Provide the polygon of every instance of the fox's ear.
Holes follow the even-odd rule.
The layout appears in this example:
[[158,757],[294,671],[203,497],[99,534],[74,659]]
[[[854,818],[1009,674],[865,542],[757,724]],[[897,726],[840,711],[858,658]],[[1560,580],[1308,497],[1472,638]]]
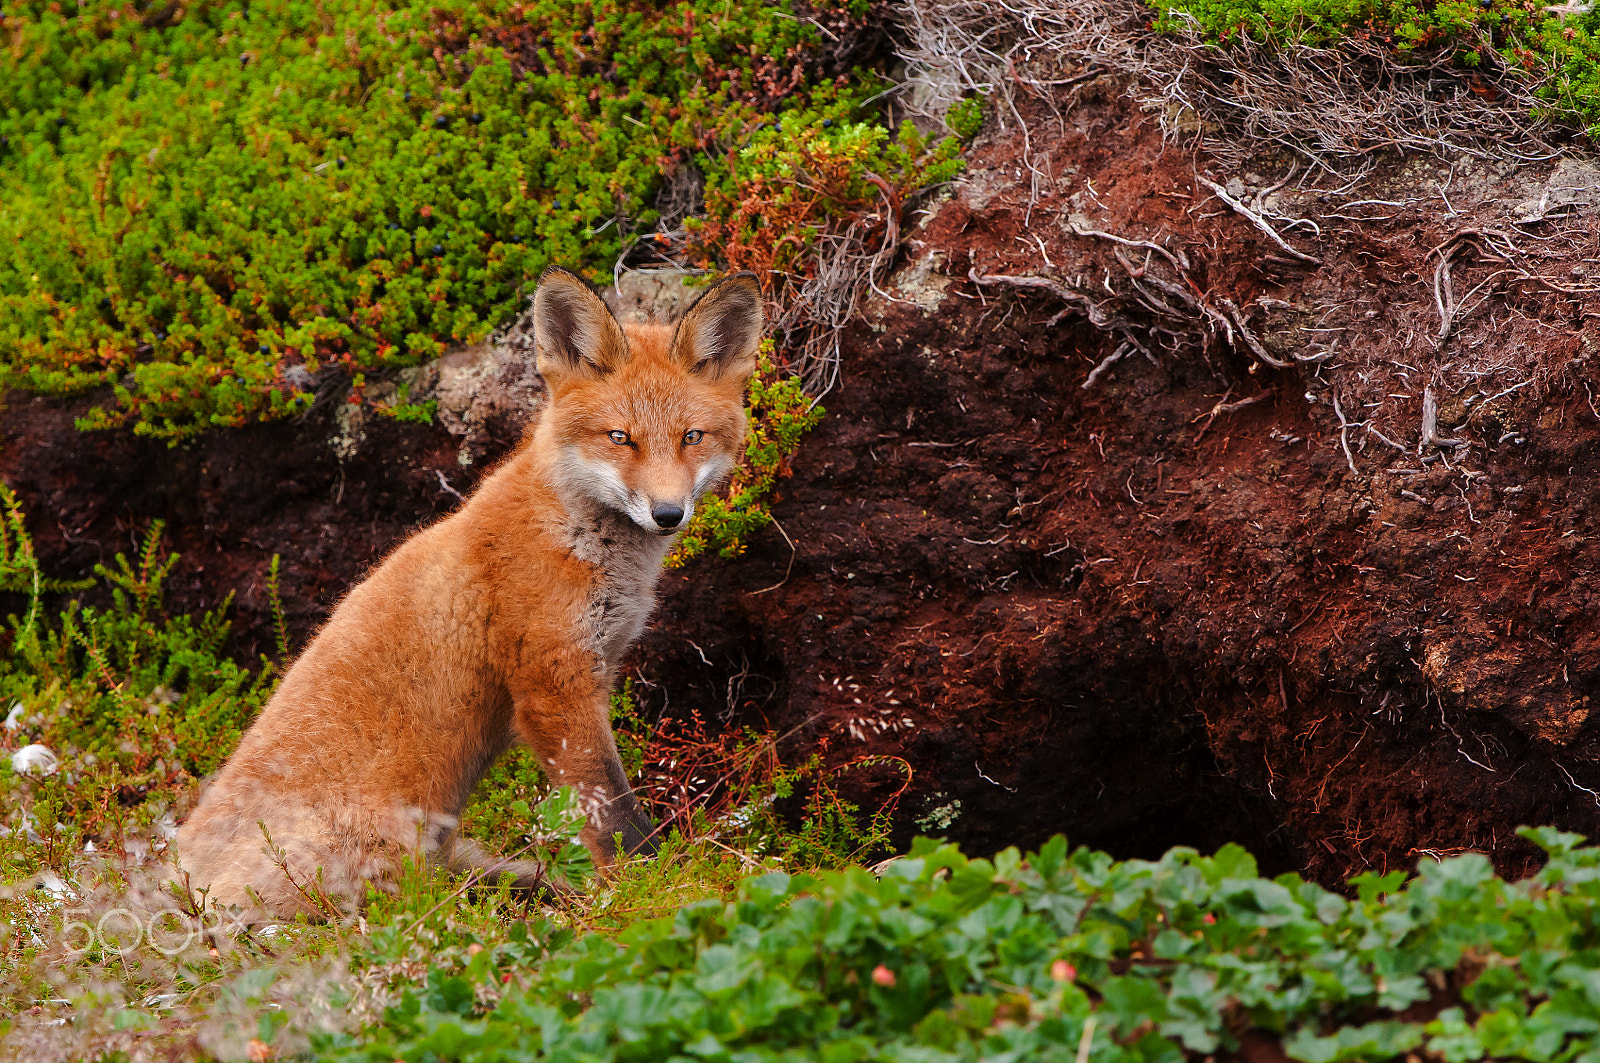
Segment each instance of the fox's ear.
[[534,322],[537,368],[550,384],[574,375],[594,377],[602,376],[623,365],[629,359],[629,348],[622,330],[608,306],[589,284],[575,274],[558,267],[551,267],[544,272],[534,295]]
[[743,381],[754,371],[757,351],[764,325],[761,291],[753,273],[741,272],[722,279],[706,290],[679,322],[672,340],[671,357],[692,372]]

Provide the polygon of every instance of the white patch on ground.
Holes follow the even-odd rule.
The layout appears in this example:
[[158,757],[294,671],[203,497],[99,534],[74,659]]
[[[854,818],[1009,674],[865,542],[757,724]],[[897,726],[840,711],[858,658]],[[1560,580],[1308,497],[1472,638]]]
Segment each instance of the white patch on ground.
[[675,321],[694,302],[703,288],[690,288],[686,282],[693,278],[705,275],[703,271],[672,269],[622,271],[616,278],[617,284],[603,293],[606,302],[620,321],[639,323]]
[[934,249],[923,255],[895,276],[891,281],[892,288],[903,298],[919,307],[927,315],[937,311],[945,300],[952,278],[939,271],[944,263],[944,254]]
[[1011,167],[969,168],[956,185],[958,195],[973,213],[982,212],[994,198],[1007,191],[1017,187],[1021,181],[1020,171]]
[[53,871],[48,869],[42,872],[37,882],[37,887],[47,893],[54,900],[65,900],[71,898],[75,892],[73,888],[65,882]]
[[59,760],[55,753],[42,744],[35,743],[23,747],[12,754],[11,759],[12,770],[20,774],[35,773],[45,775],[54,774],[59,766]]
[[1600,208],[1600,168],[1587,161],[1571,158],[1562,158],[1542,185],[1534,183],[1529,186],[1530,195],[1510,208],[1510,215],[1517,225],[1530,225],[1543,221],[1591,214]]
[[367,414],[363,409],[351,403],[341,402],[335,412],[336,434],[329,442],[338,461],[345,462],[357,453],[365,439],[363,428]]

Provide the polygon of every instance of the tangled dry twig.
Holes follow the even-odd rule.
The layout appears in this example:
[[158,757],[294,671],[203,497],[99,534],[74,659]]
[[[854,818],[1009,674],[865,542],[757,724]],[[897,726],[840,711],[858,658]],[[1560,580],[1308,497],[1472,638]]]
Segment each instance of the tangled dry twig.
[[780,332],[796,339],[797,363],[807,394],[820,398],[837,385],[840,371],[840,346],[843,329],[856,317],[863,292],[869,289],[889,299],[878,284],[888,273],[900,248],[900,195],[882,178],[872,173],[867,177],[881,190],[880,212],[856,214],[843,228],[821,234],[814,245],[812,265],[788,299],[775,325]]
[[[1023,124],[1015,102],[1018,92],[1033,95],[1105,73],[1128,75],[1137,101],[1159,116],[1168,135],[1202,135],[1208,152],[1226,164],[1240,163],[1252,146],[1268,140],[1328,171],[1367,171],[1380,150],[1524,159],[1553,158],[1558,152],[1543,138],[1550,124],[1539,117],[1538,82],[1499,64],[1494,48],[1480,49],[1485,64],[1468,74],[1456,69],[1448,53],[1427,62],[1401,61],[1386,43],[1360,35],[1348,36],[1335,47],[1265,44],[1244,36],[1222,49],[1209,42],[1196,22],[1162,34],[1151,30],[1150,11],[1136,0],[908,0],[900,54],[910,67],[904,105],[931,118],[941,117],[955,101],[970,93],[995,97],[999,122]],[[1030,143],[1025,160],[1035,170]]]
[[[1425,382],[1453,399],[1435,404],[1435,420],[1470,416],[1510,423],[1490,406],[1516,389],[1545,387],[1570,369],[1600,289],[1589,270],[1596,253],[1594,227],[1570,224],[1593,204],[1593,162],[1554,136],[1537,80],[1484,46],[1479,67],[1463,68],[1450,48],[1401,54],[1378,31],[1350,33],[1334,47],[1264,43],[1239,34],[1221,48],[1169,11],[1159,34],[1140,0],[905,0],[900,53],[910,71],[900,103],[932,123],[957,99],[982,95],[990,135],[1022,142],[1018,209],[1024,227],[1064,184],[1056,144],[1082,134],[1083,110],[1110,92],[1128,97],[1159,122],[1165,138],[1191,141],[1212,171],[1195,180],[1276,246],[1261,261],[1286,282],[1292,301],[1250,296],[1221,271],[1190,264],[1176,242],[1156,232],[1068,215],[1063,226],[1075,236],[1110,242],[1115,260],[1056,267],[1043,246],[1044,269],[1012,268],[970,275],[975,282],[1050,292],[1115,338],[1083,384],[1091,386],[1136,349],[1155,355],[1188,347],[1207,354],[1216,340],[1280,371],[1309,363],[1350,370],[1336,383],[1347,411],[1336,445],[1349,456],[1372,440],[1395,449],[1416,430],[1417,404]],[[1388,223],[1423,226],[1438,243],[1420,272],[1422,298],[1380,299],[1351,288],[1351,248]],[[1424,463],[1454,441],[1437,423],[1423,437]],[[1489,190],[1499,195],[1531,195],[1505,224]],[[1288,309],[1287,327],[1264,327],[1263,312]],[[1421,154],[1448,164],[1411,172]],[[1357,190],[1377,180],[1389,181],[1382,194]],[[1402,288],[1405,274],[1375,283]]]
[[690,246],[690,255],[705,264],[715,261],[730,269],[748,269],[763,279],[775,328],[793,370],[801,377],[806,394],[819,399],[839,382],[841,332],[856,316],[863,294],[869,290],[893,301],[880,287],[898,253],[902,238],[901,218],[906,199],[920,191],[924,173],[915,167],[890,179],[860,168],[859,160],[835,150],[822,138],[808,138],[792,146],[796,169],[790,179],[776,180],[758,172],[740,180],[734,194],[719,192],[711,195],[704,224]]
[[[1193,266],[1183,249],[1085,227],[1069,220],[1068,227],[1076,236],[1107,242],[1124,275],[1113,285],[1111,271],[1098,278],[1081,274],[1067,279],[1052,276],[984,274],[970,268],[967,278],[975,284],[1048,292],[1067,305],[1046,323],[1052,326],[1069,313],[1081,313],[1092,325],[1119,338],[1118,347],[1095,366],[1081,386],[1089,389],[1108,369],[1136,349],[1153,364],[1160,365],[1157,351],[1197,350],[1205,355],[1218,340],[1277,369],[1324,362],[1333,357],[1333,350],[1287,351],[1277,356],[1250,325],[1249,312],[1227,297],[1205,291],[1192,274]],[[1143,250],[1143,261],[1130,260],[1124,249]]]
[[1281,249],[1292,257],[1308,264],[1321,265],[1321,260],[1314,256],[1303,253],[1291,245],[1258,213],[1234,197],[1222,186],[1202,176],[1197,176],[1197,181],[1207,187],[1226,204],[1247,219]]

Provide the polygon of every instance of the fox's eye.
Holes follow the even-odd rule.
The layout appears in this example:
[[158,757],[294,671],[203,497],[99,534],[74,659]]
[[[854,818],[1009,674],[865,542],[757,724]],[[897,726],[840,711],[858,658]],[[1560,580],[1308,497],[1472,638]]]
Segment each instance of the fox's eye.
[[684,445],[693,445],[698,444],[702,440],[704,433],[702,430],[691,430],[686,432],[683,438]]
[[619,430],[613,430],[608,433],[609,440],[618,445],[626,445],[630,443],[630,437],[627,432]]

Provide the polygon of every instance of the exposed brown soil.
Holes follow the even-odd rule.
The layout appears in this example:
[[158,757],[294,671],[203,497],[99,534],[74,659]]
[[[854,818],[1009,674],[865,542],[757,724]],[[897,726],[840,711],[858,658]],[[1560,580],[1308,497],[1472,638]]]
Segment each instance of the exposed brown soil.
[[[928,207],[897,286],[846,339],[843,378],[774,510],[778,520],[737,562],[704,559],[666,576],[659,618],[636,665],[647,713],[703,715],[789,734],[786,753],[896,753],[916,770],[899,830],[943,833],[979,852],[1059,833],[1125,856],[1242,841],[1271,869],[1301,869],[1325,882],[1473,847],[1516,874],[1534,857],[1513,828],[1540,822],[1600,834],[1600,746],[1589,703],[1600,674],[1593,483],[1600,432],[1586,319],[1600,317],[1577,269],[1599,256],[1593,214],[1512,230],[1545,240],[1540,273],[1573,290],[1493,273],[1506,211],[1551,169],[1463,167],[1448,203],[1435,195],[1442,167],[1397,161],[1359,192],[1331,198],[1332,179],[1285,191],[1282,211],[1321,218],[1322,240],[1289,233],[1320,265],[1289,259],[1194,179],[1207,162],[1169,146],[1110,81],[1081,88],[1048,123],[1049,171],[1032,202],[1015,135],[991,131],[950,200]],[[124,549],[158,516],[185,557],[168,592],[171,610],[210,607],[237,588],[240,653],[271,652],[263,577],[272,553],[283,555],[283,591],[299,639],[383,550],[451,506],[475,479],[444,430],[378,423],[348,462],[334,457],[332,415],[216,435],[182,448],[71,429],[80,403],[13,395],[1,421],[0,475],[23,496],[47,572],[74,575]],[[1196,295],[1240,306],[1273,353],[1337,334],[1336,358],[1280,371],[1197,327],[1192,345],[1123,359],[1085,388],[1086,377],[1119,343],[1049,294],[970,278],[1105,276],[1106,291],[1131,284],[1112,243],[1060,224],[1071,215],[1099,230],[1185,250]],[[1453,237],[1457,296],[1483,283],[1442,346],[1431,281]],[[1417,446],[1424,385],[1440,395],[1440,430],[1467,447]],[[1386,221],[1329,221],[1350,198],[1414,203]],[[857,775],[853,794],[870,803],[890,782]],[[1344,401],[1348,463],[1331,397]]]
[[110,564],[118,552],[133,556],[152,520],[166,521],[165,542],[184,556],[165,584],[169,613],[215,609],[234,593],[234,652],[248,662],[275,653],[266,580],[272,555],[281,555],[280,592],[294,640],[301,645],[349,586],[388,549],[458,502],[441,485],[439,475],[464,494],[477,478],[457,464],[458,441],[442,430],[373,419],[360,463],[340,463],[329,440],[337,432],[332,405],[314,411],[304,422],[276,423],[211,434],[177,447],[119,432],[79,433],[72,422],[91,403],[13,393],[4,409],[0,475],[21,497],[44,571],[61,577],[91,575],[96,564]]

